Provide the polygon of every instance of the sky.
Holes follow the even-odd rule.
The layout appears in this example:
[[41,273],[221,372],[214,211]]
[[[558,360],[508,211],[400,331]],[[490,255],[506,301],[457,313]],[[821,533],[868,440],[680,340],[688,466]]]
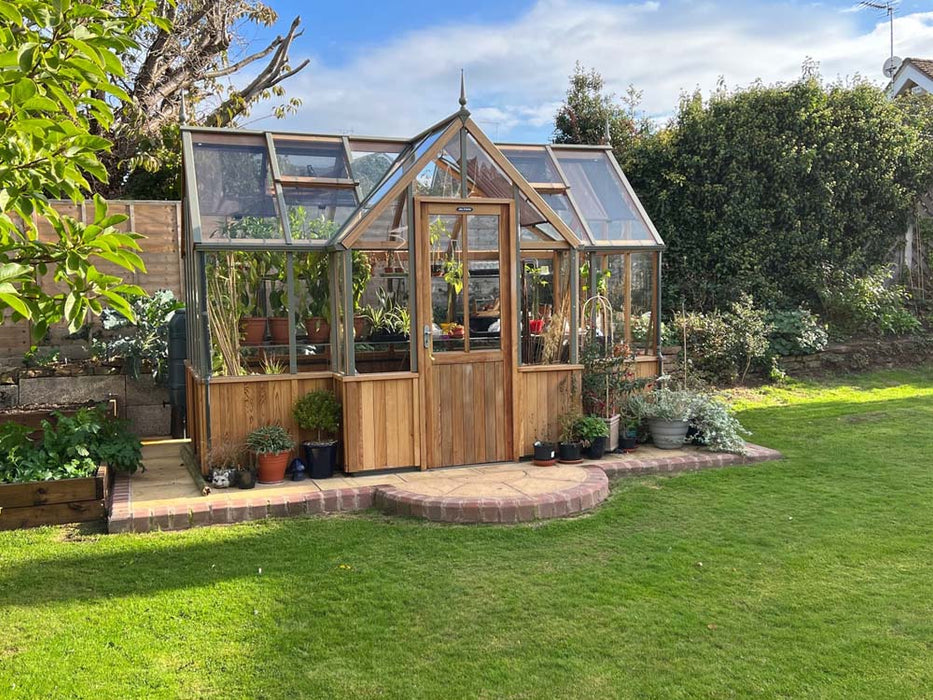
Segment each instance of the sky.
[[[561,103],[576,61],[603,74],[609,91],[622,95],[630,84],[642,92],[641,111],[661,123],[675,111],[680,95],[698,88],[707,95],[721,78],[730,87],[742,87],[759,79],[767,83],[796,79],[806,58],[817,61],[824,79],[833,80],[859,75],[884,85],[881,66],[889,54],[889,25],[883,12],[857,8],[857,0],[827,0],[823,2],[748,0],[460,0],[354,1],[264,0],[280,15],[277,25],[270,31],[249,30],[249,38],[259,42],[285,30],[295,15],[301,15],[305,33],[294,42],[290,57],[293,65],[310,58],[309,66],[282,85],[303,103],[298,113],[281,122],[268,117],[269,105],[258,105],[249,119],[248,128],[409,137],[458,109],[460,68],[465,71],[469,104],[473,117],[495,141],[544,142],[551,140],[554,114]],[[894,20],[896,55],[933,58],[933,0],[901,0]]]

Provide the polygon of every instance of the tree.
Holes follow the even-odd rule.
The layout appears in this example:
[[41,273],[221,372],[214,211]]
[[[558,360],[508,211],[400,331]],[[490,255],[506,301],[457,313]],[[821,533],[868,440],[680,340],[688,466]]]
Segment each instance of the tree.
[[[90,313],[100,313],[106,304],[133,318],[127,298],[143,291],[97,269],[102,260],[130,271],[144,270],[136,234],[122,233],[115,228],[125,217],[108,215],[105,200],[95,197],[93,223],[83,223],[57,213],[49,203],[50,198],[83,201],[89,190],[89,177],[105,183],[108,176],[99,156],[110,148],[109,140],[90,132],[90,124],[113,125],[113,105],[130,98],[115,81],[126,74],[119,58],[135,47],[133,38],[144,25],[161,22],[155,14],[155,0],[85,0],[81,4],[67,0],[0,0],[0,309],[4,320],[30,320],[36,337],[42,337],[50,324],[65,319],[75,331]],[[40,217],[50,224],[53,235],[40,238],[37,223]],[[60,291],[48,292],[40,283],[47,274]]]
[[600,145],[607,143],[607,133],[617,159],[624,169],[628,165],[635,142],[650,131],[650,121],[638,117],[637,112],[642,93],[630,85],[624,98],[618,100],[614,94],[606,92],[603,77],[594,69],[587,70],[577,62],[564,102],[556,113],[554,139],[555,143]]
[[[243,38],[248,25],[270,27],[277,21],[277,15],[268,5],[254,0],[170,0],[157,0],[157,12],[165,21],[141,25],[135,35],[135,47],[127,51],[123,61],[130,69],[117,83],[131,98],[116,109],[113,124],[99,126],[98,133],[111,139],[115,145],[104,161],[111,177],[108,183],[97,183],[94,189],[109,196],[179,197],[180,147],[178,127],[183,97],[190,123],[216,127],[233,125],[261,100],[286,96],[281,83],[307,66],[308,59],[291,68],[288,54],[294,40],[302,34],[299,17],[294,18],[285,34],[279,36],[257,51]],[[272,109],[275,116],[283,116],[301,103],[293,97]],[[248,72],[251,79],[236,80]]]

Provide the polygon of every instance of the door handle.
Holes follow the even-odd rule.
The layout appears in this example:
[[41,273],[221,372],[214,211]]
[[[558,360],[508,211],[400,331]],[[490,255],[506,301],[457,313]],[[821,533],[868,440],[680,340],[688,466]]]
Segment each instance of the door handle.
[[430,345],[432,333],[432,327],[428,324],[423,325],[423,347],[426,349],[430,348]]

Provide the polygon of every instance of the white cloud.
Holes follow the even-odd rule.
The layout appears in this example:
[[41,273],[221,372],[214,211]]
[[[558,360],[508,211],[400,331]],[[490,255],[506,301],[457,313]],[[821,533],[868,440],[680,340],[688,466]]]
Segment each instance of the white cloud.
[[[699,87],[708,94],[721,75],[729,86],[745,85],[759,78],[766,82],[796,79],[805,57],[819,61],[823,75],[830,79],[859,73],[882,82],[880,67],[887,54],[888,25],[882,17],[871,31],[860,31],[855,14],[817,5],[679,0],[622,4],[592,1],[540,0],[530,11],[512,22],[493,25],[444,24],[402,34],[381,45],[360,50],[353,60],[337,68],[328,67],[312,56],[312,65],[286,84],[289,94],[303,98],[301,113],[288,119],[288,128],[306,131],[410,136],[458,108],[459,68],[466,69],[469,105],[475,119],[496,139],[546,138],[576,60],[601,72],[610,90],[621,94],[630,83],[644,91],[642,108],[655,118],[673,112],[681,92]],[[933,52],[933,11],[897,17],[895,27],[896,51],[902,56],[923,56]]]

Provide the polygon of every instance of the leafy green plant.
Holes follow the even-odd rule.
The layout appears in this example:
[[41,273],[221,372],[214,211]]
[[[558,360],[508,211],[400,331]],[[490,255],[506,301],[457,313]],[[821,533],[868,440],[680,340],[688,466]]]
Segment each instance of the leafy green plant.
[[44,420],[41,425],[41,436],[32,439],[30,429],[12,422],[0,426],[0,482],[9,483],[84,477],[93,475],[99,465],[106,465],[118,472],[133,473],[142,466],[141,443],[128,429],[128,423],[108,415],[100,408],[82,408],[73,416],[66,416],[60,413],[53,413],[54,421]]
[[880,335],[902,335],[918,331],[922,325],[907,307],[909,296],[904,288],[892,283],[890,270],[881,265],[860,276],[828,264],[823,267],[823,280],[819,292],[825,316],[833,333],[840,338],[859,334]]
[[125,371],[135,379],[145,371],[149,372],[158,384],[162,384],[167,380],[168,358],[168,325],[176,311],[184,307],[183,302],[175,298],[171,290],[158,290],[148,297],[140,298],[133,302],[134,320],[119,312],[107,309],[101,315],[102,327],[107,331],[127,330],[126,334],[104,339],[95,339],[92,344],[92,351],[97,358],[104,361],[122,361]]
[[276,454],[294,449],[294,442],[289,432],[282,425],[271,424],[256,428],[249,434],[246,440],[247,447],[256,454]]
[[581,388],[584,411],[591,414],[597,414],[605,418],[610,418],[620,410],[620,406],[629,395],[645,388],[653,380],[635,377],[635,357],[630,348],[623,343],[610,346],[604,339],[590,337],[581,350],[580,360],[583,365]]
[[585,415],[578,418],[574,427],[574,432],[577,437],[585,443],[589,444],[595,439],[609,436],[609,427],[605,421],[601,417],[592,415]]
[[828,341],[828,334],[817,316],[804,307],[792,310],[776,311],[769,314],[768,320],[771,327],[769,338],[770,354],[778,357],[797,355],[805,355],[819,352],[825,348]]
[[331,391],[320,390],[306,394],[298,399],[293,408],[293,416],[296,422],[302,429],[315,431],[318,442],[327,436],[332,437],[337,435],[341,417],[341,406]]

